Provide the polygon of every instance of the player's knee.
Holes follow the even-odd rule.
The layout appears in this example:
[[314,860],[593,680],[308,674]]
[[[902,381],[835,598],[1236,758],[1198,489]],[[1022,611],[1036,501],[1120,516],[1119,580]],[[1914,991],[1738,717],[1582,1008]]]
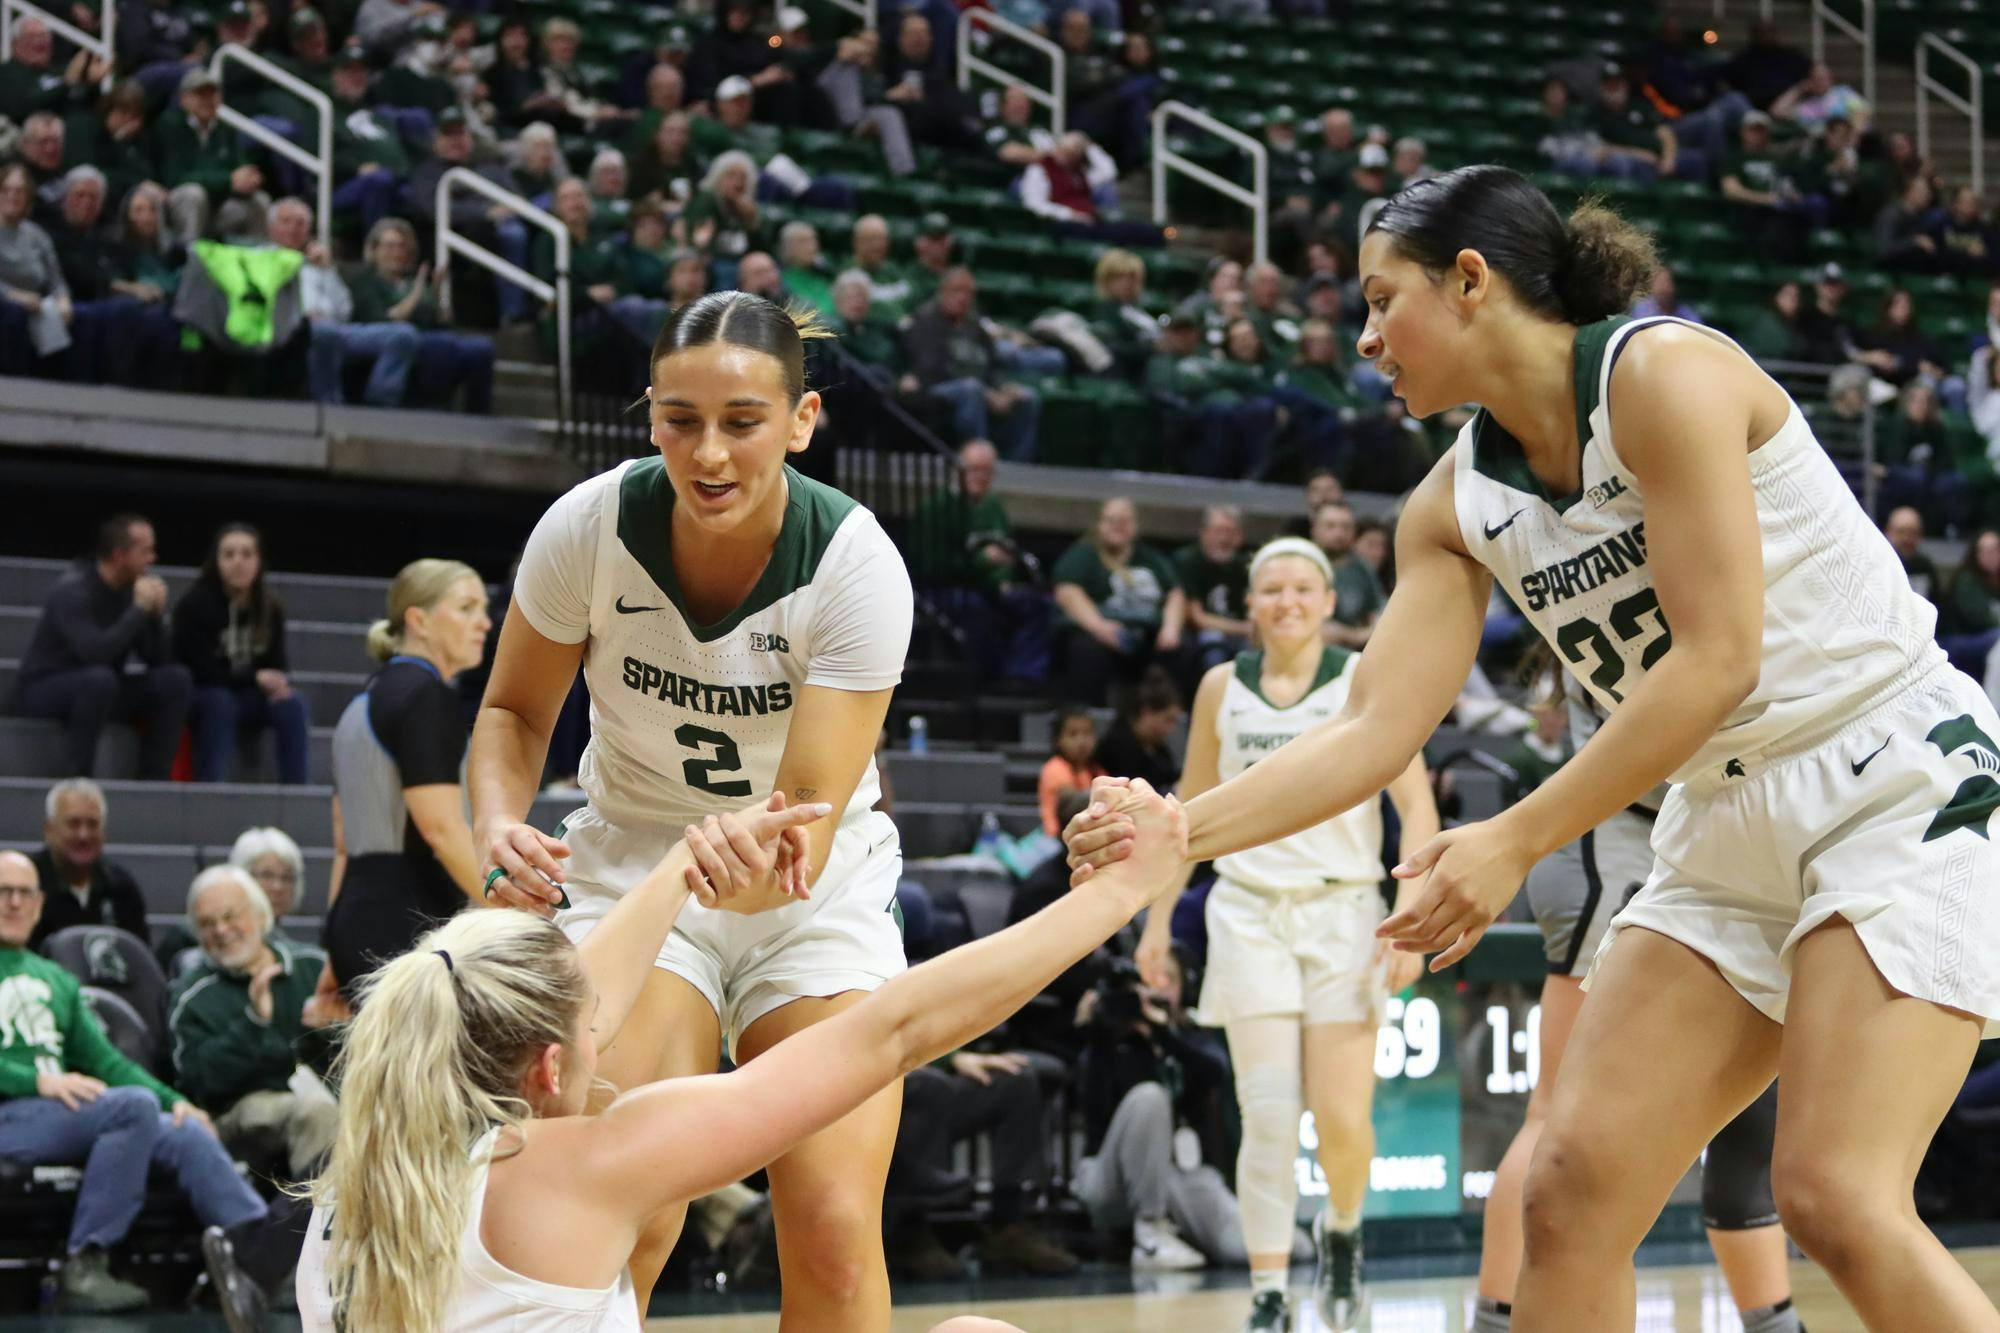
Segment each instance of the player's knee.
[[808,1202],[803,1208],[784,1208],[779,1230],[781,1238],[788,1234],[805,1238],[797,1248],[787,1246],[782,1265],[787,1286],[808,1285],[821,1300],[837,1306],[849,1304],[859,1297],[872,1275],[882,1271],[880,1202],[832,1189]]
[[1594,1148],[1552,1129],[1544,1133],[1531,1164],[1523,1192],[1523,1242],[1531,1262],[1553,1258],[1586,1236],[1601,1234],[1597,1223],[1588,1218],[1591,1202],[1605,1198],[1613,1173],[1604,1171]]
[[1314,1115],[1315,1130],[1323,1152],[1345,1154],[1371,1149],[1373,1142],[1373,1128],[1371,1118],[1356,1108],[1342,1106],[1329,1109],[1316,1109]]
[[[1834,1275],[1852,1267],[1879,1239],[1879,1221],[1899,1211],[1894,1197],[1875,1197],[1865,1184],[1866,1173],[1844,1170],[1839,1162],[1801,1152],[1780,1152],[1772,1164],[1771,1183],[1777,1210],[1787,1233],[1812,1260]],[[1907,1209],[1906,1190],[1902,1201]]]

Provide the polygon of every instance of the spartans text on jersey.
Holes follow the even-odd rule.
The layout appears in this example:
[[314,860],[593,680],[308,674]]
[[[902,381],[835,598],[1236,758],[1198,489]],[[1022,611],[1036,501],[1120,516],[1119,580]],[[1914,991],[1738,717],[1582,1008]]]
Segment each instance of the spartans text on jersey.
[[707,683],[628,656],[623,659],[623,683],[630,689],[655,696],[677,707],[712,715],[757,716],[786,711],[794,705],[792,686],[787,680],[754,685]]
[[1536,611],[1595,589],[1604,583],[1645,565],[1647,557],[1643,523],[1638,523],[1626,532],[1618,533],[1587,548],[1578,554],[1522,576],[1521,588],[1527,610]]

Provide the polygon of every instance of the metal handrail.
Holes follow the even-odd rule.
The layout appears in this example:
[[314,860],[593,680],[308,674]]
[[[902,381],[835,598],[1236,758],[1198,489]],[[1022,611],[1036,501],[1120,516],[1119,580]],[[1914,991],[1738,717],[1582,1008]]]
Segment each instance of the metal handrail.
[[[976,72],[1008,86],[1019,88],[1032,100],[1048,109],[1051,119],[1051,132],[1059,136],[1065,132],[1066,118],[1065,94],[1066,54],[1058,44],[987,9],[968,9],[961,13],[956,32],[957,82],[962,91],[969,89],[972,74]],[[972,29],[976,24],[1041,52],[1050,59],[1052,87],[1047,89],[1027,81],[971,52]]]
[[1829,0],[1813,0],[1811,13],[1812,59],[1818,63],[1825,60],[1825,25],[1830,24],[1862,48],[1863,76],[1863,94],[1872,109],[1876,106],[1877,91],[1876,72],[1876,0],[1859,0],[1863,20],[1859,26],[1833,8]]
[[[219,48],[210,61],[209,72],[223,88],[223,101],[218,110],[220,120],[315,175],[317,182],[316,227],[320,244],[329,246],[333,183],[333,106],[328,95],[241,44],[229,43]],[[222,71],[232,59],[311,105],[318,113],[317,155],[308,151],[228,105]]]
[[[1918,154],[1927,160],[1930,155],[1930,118],[1929,97],[1934,96],[1951,108],[1969,116],[1971,159],[1969,183],[1975,193],[1984,196],[1983,89],[1983,72],[1979,64],[1952,44],[1934,33],[1925,33],[1919,39],[1915,55],[1916,112]],[[1967,71],[1969,95],[1963,97],[1931,76],[1927,58],[1932,49]]]
[[[12,35],[15,12],[41,20],[51,31],[101,59],[109,66],[115,66],[116,0],[103,0],[100,21],[101,35],[90,34],[29,0],[0,0],[0,61],[12,60]],[[99,85],[109,91],[116,77],[115,68],[108,68]]]
[[[441,176],[434,195],[436,225],[434,269],[447,275],[442,297],[448,300],[450,256],[460,254],[501,277],[523,287],[544,301],[554,299],[557,309],[558,407],[561,419],[568,420],[572,407],[570,233],[555,216],[465,167],[453,167]],[[555,245],[555,281],[552,285],[455,231],[451,221],[451,194],[454,186],[463,185],[553,236]]]
[[[1167,175],[1169,168],[1183,173],[1253,210],[1253,262],[1264,263],[1268,258],[1268,153],[1263,143],[1208,114],[1174,99],[1159,104],[1152,116],[1153,161],[1152,179],[1154,223],[1164,226],[1167,221]],[[1183,119],[1227,141],[1250,156],[1253,167],[1253,186],[1248,189],[1215,173],[1170,148],[1166,129],[1169,119]]]

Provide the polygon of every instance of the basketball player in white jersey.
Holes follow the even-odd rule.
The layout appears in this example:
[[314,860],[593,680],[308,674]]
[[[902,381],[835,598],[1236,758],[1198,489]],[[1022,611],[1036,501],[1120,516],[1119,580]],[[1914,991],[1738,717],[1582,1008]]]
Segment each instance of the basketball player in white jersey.
[[[1583,997],[1582,980],[1615,914],[1643,885],[1652,868],[1651,835],[1667,790],[1665,783],[1536,864],[1523,885],[1544,942],[1548,971],[1540,994],[1539,1079],[1530,1095],[1524,1121],[1500,1163],[1483,1212],[1477,1303],[1470,1333],[1507,1333],[1522,1259],[1521,1194]],[[1706,1233],[1747,1333],[1803,1333],[1791,1296],[1788,1246],[1771,1192],[1770,1166],[1777,1107],[1775,1083],[1718,1132],[1702,1154],[1701,1207]],[[1581,686],[1550,658],[1539,676],[1567,710],[1570,744],[1581,745],[1594,735],[1606,715]]]
[[[1221,858],[1205,908],[1208,950],[1197,1021],[1227,1031],[1243,1130],[1236,1175],[1253,1290],[1244,1333],[1287,1333],[1293,1323],[1285,1294],[1297,1206],[1296,1164],[1302,1103],[1313,1112],[1329,1201],[1313,1225],[1318,1261],[1313,1292],[1320,1325],[1329,1331],[1355,1328],[1361,1305],[1361,1219],[1374,1145],[1371,1117],[1376,1037],[1386,996],[1417,979],[1420,957],[1386,950],[1374,934],[1385,913],[1382,895],[1384,823],[1378,801],[1368,801],[1293,836]],[[1322,629],[1335,609],[1331,565],[1316,545],[1298,538],[1281,538],[1263,546],[1251,560],[1247,609],[1260,646],[1206,672],[1196,696],[1178,797],[1185,801],[1239,774],[1342,709],[1357,656],[1323,642]],[[1419,756],[1389,786],[1406,854],[1428,843],[1440,826],[1424,765]],[[1154,985],[1165,981],[1172,898],[1149,914],[1136,957],[1143,976]]]
[[[624,893],[581,943],[528,912],[464,912],[369,977],[339,1060],[341,1123],[325,1174],[311,1186],[315,1204],[295,1284],[307,1333],[634,1333],[642,1326],[625,1261],[651,1215],[738,1179],[836,1122],[916,1065],[945,1054],[1011,1014],[1126,923],[1168,884],[1186,845],[1180,810],[1141,785],[1120,806],[1139,836],[1129,862],[1024,921],[910,972],[729,1074],[666,1080],[624,1093],[599,1113],[586,1113],[601,1048],[614,1044],[638,1006],[677,916],[696,904],[714,904],[777,872],[783,831],[833,813],[832,806],[768,804],[710,818]],[[1020,1333],[1000,1322],[960,1317],[933,1333]]]
[[[1873,1329],[2000,1330],[1995,1306],[1917,1218],[1914,1174],[1982,1034],[2000,1015],[2000,869],[1987,824],[2000,799],[2000,723],[1981,688],[1949,667],[1933,640],[1934,618],[1784,392],[1727,338],[1676,320],[1617,321],[1654,264],[1647,236],[1598,207],[1582,207],[1567,221],[1517,172],[1476,165],[1407,187],[1371,221],[1358,264],[1369,315],[1359,345],[1419,417],[1470,400],[1481,409],[1406,505],[1398,530],[1398,583],[1338,717],[1190,805],[1191,857],[1211,857],[1288,835],[1366,799],[1401,770],[1449,709],[1471,665],[1495,577],[1611,717],[1552,780],[1498,817],[1446,831],[1395,872],[1423,883],[1419,897],[1380,928],[1401,947],[1463,958],[1540,860],[1669,778],[1647,883],[1619,915],[1598,954],[1525,1191],[1525,1262],[1511,1325],[1517,1330],[1631,1329],[1636,1313],[1632,1254],[1676,1182],[1715,1133],[1781,1075],[1772,1183],[1786,1228]],[[1080,871],[1104,859],[1120,825],[1085,812],[1071,842]]]
[[[809,855],[718,910],[690,906],[668,938],[620,1041],[605,1052],[604,1077],[617,1089],[716,1070],[721,1049],[748,1065],[787,1036],[846,1009],[906,966],[893,896],[902,863],[895,828],[879,811],[874,748],[909,645],[913,594],[901,556],[867,509],[785,466],[813,437],[820,399],[804,386],[802,328],[787,311],[751,294],[724,291],[691,303],[666,323],[652,351],[649,402],[654,455],[584,481],[552,506],[529,539],[473,739],[467,778],[487,886],[515,905],[564,904],[556,923],[582,941],[689,826],[777,789],[795,803],[828,802],[835,815],[805,827]],[[901,1108],[898,1083],[770,1167],[787,1333],[878,1333],[888,1325],[889,1295],[878,1213]],[[549,835],[521,823],[538,784],[550,730],[580,662],[591,696],[592,737],[578,776],[589,802]],[[632,1259],[641,1310],[682,1226],[678,1207],[647,1229]]]

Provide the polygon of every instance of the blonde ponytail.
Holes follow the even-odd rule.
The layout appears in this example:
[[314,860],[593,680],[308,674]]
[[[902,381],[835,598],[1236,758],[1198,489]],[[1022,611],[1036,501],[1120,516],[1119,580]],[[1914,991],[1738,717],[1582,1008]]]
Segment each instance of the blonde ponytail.
[[402,651],[407,612],[413,609],[431,610],[444,598],[452,586],[464,578],[478,579],[477,571],[462,562],[435,558],[422,558],[411,562],[402,568],[391,583],[387,595],[387,618],[372,622],[366,637],[366,650],[373,661],[384,662]]
[[572,1043],[588,987],[575,948],[554,925],[522,912],[488,911],[462,913],[364,980],[334,1073],[340,1089],[340,1127],[324,1174],[308,1188],[314,1203],[330,1211],[327,1292],[348,1333],[437,1333],[454,1293],[461,1237],[469,1217],[473,1145],[491,1126],[514,1127],[532,1114],[519,1092],[523,1077],[547,1046]]

